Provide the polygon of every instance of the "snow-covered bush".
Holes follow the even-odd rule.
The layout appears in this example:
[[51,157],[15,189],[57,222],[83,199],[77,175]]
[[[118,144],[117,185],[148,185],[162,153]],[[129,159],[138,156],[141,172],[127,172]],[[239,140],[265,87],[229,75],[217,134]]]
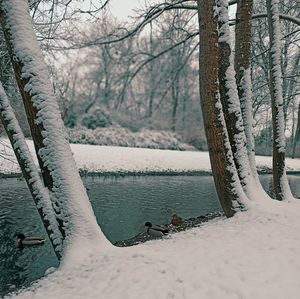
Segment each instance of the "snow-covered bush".
[[93,129],[107,127],[113,124],[108,114],[104,112],[103,111],[102,109],[98,108],[95,109],[91,110],[92,111],[84,116],[83,117],[81,121],[81,125],[89,129]]
[[129,129],[117,127],[102,128],[98,128],[94,130],[90,129],[82,128],[77,128],[71,129],[67,129],[68,134],[70,143],[90,144],[97,145],[117,146],[132,147],[144,148],[161,149],[184,150],[196,150],[193,146],[181,142],[176,134],[171,132],[161,131],[143,130],[139,132],[131,132]]

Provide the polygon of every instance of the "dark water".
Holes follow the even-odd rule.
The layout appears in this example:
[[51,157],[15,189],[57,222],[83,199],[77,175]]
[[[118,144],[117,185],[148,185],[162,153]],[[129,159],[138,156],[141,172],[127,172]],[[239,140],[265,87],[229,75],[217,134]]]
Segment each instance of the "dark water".
[[[160,223],[169,223],[171,214],[176,213],[185,218],[193,217],[221,210],[214,187],[212,176],[147,176],[135,177],[129,176],[122,178],[84,177],[84,180],[97,220],[103,231],[111,242],[130,238],[144,230],[144,221],[150,221]],[[11,179],[0,179],[0,192],[1,196],[0,205],[0,297],[8,292],[29,284],[33,281],[43,276],[47,269],[58,265],[56,258],[48,241],[41,247],[20,250],[16,248],[15,233],[22,232],[28,235],[46,236],[43,226],[26,186],[23,180],[13,178]],[[300,176],[289,176],[292,192],[296,197],[300,197]],[[272,188],[271,175],[263,175],[261,179],[264,186],[270,193]]]

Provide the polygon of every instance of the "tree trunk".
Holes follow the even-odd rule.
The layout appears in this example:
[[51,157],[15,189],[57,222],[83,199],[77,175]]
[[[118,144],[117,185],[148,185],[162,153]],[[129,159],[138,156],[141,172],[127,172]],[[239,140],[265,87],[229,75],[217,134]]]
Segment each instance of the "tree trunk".
[[215,13],[215,1],[211,0],[198,0],[198,10],[200,37],[199,66],[200,80],[200,95],[204,122],[210,157],[211,165],[217,191],[220,202],[227,217],[233,216],[236,210],[240,210],[245,208],[247,199],[240,185],[239,180],[234,163],[227,132],[219,96],[218,70],[219,68],[218,59],[219,55],[218,42],[218,38],[217,17]]
[[252,95],[251,68],[251,37],[253,1],[254,0],[242,0],[237,2],[235,35],[235,58],[234,63],[236,75],[236,82],[238,90],[238,94],[240,101],[243,121],[247,144],[247,151],[252,173],[258,183],[259,182],[255,160],[255,149],[253,133]]
[[[41,148],[43,148],[43,139],[42,132],[45,130],[43,125],[40,121],[39,123],[36,122],[38,110],[36,106],[31,104],[31,100],[32,96],[29,90],[25,88],[26,85],[30,85],[30,76],[22,76],[24,68],[24,64],[22,60],[18,58],[18,54],[14,52],[14,48],[12,34],[12,30],[9,25],[8,15],[8,11],[5,10],[4,7],[6,1],[1,1],[0,11],[0,15],[1,23],[7,47],[11,60],[12,65],[15,72],[16,79],[22,98],[31,132],[31,135],[34,142],[36,152],[38,153]],[[41,155],[37,155],[38,160],[41,171],[45,185],[51,190],[53,187],[53,180],[50,174],[50,170],[48,165],[44,165],[40,156]]]
[[[219,43],[219,74],[218,72],[219,83],[220,99],[222,104],[224,116],[235,164],[239,177],[240,181],[247,196],[252,200],[267,198],[267,194],[263,190],[261,186],[256,183],[252,173],[247,150],[246,143],[246,139],[238,93],[236,84],[235,73],[233,65],[233,60],[230,43],[231,43],[228,13],[228,0],[217,0],[218,9]],[[257,188],[253,188],[254,185]]]
[[29,123],[31,127],[34,142],[45,185],[49,189],[60,230],[64,240],[62,251],[63,255],[71,245],[82,242],[96,246],[88,246],[87,250],[99,250],[99,243],[103,246],[108,244],[106,239],[100,230],[95,218],[84,187],[80,178],[66,135],[57,102],[55,98],[45,62],[32,27],[31,19],[27,0],[0,0],[0,13],[1,23],[5,36],[16,77],[26,110]]
[[[153,110],[153,105],[155,90],[155,83],[154,85],[155,79],[155,74],[153,66],[153,63],[150,63],[149,68],[149,76],[150,80],[148,84],[149,88],[150,86],[149,95],[149,100],[148,117],[151,118],[152,118]],[[150,24],[150,35],[149,46],[150,54],[152,55],[154,54],[153,45],[153,26],[151,21]]]
[[173,81],[171,89],[172,91],[172,125],[171,127],[173,132],[177,131],[176,130],[177,117],[178,101],[178,87],[179,81],[178,83],[178,78],[177,74],[174,75],[176,76],[175,79]]
[[7,97],[0,81],[0,118],[11,144],[25,180],[30,191],[36,206],[45,228],[58,259],[61,260],[62,238],[50,197],[48,191],[44,186],[42,182],[27,145],[24,136]]
[[275,196],[277,200],[286,200],[292,198],[292,196],[287,179],[285,167],[285,145],[284,122],[283,100],[282,89],[281,53],[281,45],[280,47],[281,39],[278,0],[266,0],[270,43],[269,61],[270,77],[270,89],[272,109],[273,139],[273,179]]

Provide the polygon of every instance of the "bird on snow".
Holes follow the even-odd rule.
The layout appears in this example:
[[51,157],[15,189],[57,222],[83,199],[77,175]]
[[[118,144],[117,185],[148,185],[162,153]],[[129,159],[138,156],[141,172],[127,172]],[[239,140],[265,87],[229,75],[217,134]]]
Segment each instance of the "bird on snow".
[[169,231],[165,226],[159,225],[152,225],[152,223],[148,222],[146,222],[145,225],[147,228],[147,233],[151,235],[156,237],[160,237],[168,234],[169,232]]
[[20,232],[17,236],[17,246],[20,247],[28,246],[39,245],[43,245],[45,241],[45,239],[38,237],[25,237],[25,235],[21,233]]

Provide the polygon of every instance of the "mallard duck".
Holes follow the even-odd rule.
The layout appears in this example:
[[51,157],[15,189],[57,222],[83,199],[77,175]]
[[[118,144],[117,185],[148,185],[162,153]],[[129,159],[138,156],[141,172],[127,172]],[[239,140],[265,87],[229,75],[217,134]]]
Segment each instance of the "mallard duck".
[[182,225],[183,221],[183,219],[179,216],[177,214],[173,214],[171,220],[171,224],[175,226],[179,226]]
[[168,234],[169,232],[169,231],[165,226],[159,225],[152,225],[152,223],[148,222],[146,222],[145,225],[147,228],[147,233],[151,235],[156,237],[160,237]]
[[20,232],[17,236],[17,246],[19,247],[28,246],[39,245],[43,245],[45,241],[45,239],[38,237],[25,237],[25,235],[21,233]]

